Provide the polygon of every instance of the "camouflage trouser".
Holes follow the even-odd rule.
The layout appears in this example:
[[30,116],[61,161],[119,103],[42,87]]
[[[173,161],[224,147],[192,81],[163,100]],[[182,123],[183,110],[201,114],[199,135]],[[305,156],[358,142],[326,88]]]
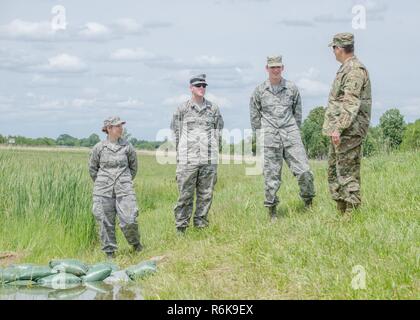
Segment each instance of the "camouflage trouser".
[[338,201],[344,201],[356,207],[361,204],[360,187],[360,173],[361,153],[362,137],[354,136],[342,136],[339,146],[334,147],[331,141],[330,147],[328,165],[328,177],[329,187],[333,200]]
[[103,252],[114,252],[117,248],[115,232],[115,219],[118,214],[121,229],[129,244],[134,245],[140,244],[140,239],[137,221],[136,221],[138,214],[138,209],[136,199],[134,195],[130,195],[121,197],[106,197],[93,195],[93,213],[99,226],[99,233]]
[[213,192],[217,179],[217,164],[205,164],[203,165],[177,165],[176,177],[179,193],[179,197],[176,205],[174,211],[176,223],[176,227],[188,227],[193,212],[194,194],[196,192],[196,207],[194,217],[194,225],[200,227],[208,226],[208,213],[212,202]]
[[295,143],[285,147],[283,146],[279,148],[271,147],[264,147],[264,163],[263,170],[265,186],[265,197],[264,206],[269,207],[276,206],[279,202],[277,194],[281,184],[281,178],[283,159],[284,159],[295,177],[297,178],[300,189],[300,196],[304,201],[311,199],[315,196],[315,191],[312,171],[311,173],[305,150],[302,143]]

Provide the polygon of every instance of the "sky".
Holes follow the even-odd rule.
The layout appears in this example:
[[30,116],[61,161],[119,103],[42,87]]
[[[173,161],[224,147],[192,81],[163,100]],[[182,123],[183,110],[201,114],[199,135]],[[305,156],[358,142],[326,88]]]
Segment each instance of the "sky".
[[[416,76],[419,70],[420,35],[420,1],[345,0],[341,1],[326,0],[322,1],[297,0],[293,1],[258,0],[155,1],[131,0],[60,0],[0,0],[0,134],[55,138],[64,133],[81,139],[95,133],[103,138],[101,131],[103,119],[115,114],[127,121],[126,128],[131,135],[139,139],[156,140],[159,131],[168,128],[173,113],[178,105],[190,97],[189,80],[194,74],[206,73],[208,83],[207,98],[219,105],[227,130],[249,130],[249,99],[255,87],[268,78],[265,69],[267,55],[281,54],[285,65],[284,77],[297,85],[302,97],[304,118],[316,106],[326,106],[331,85],[339,66],[328,44],[336,32],[354,32],[356,54],[369,70],[372,84],[372,125],[378,124],[380,116],[388,109],[397,107],[408,123],[420,118],[420,91]],[[364,22],[360,5],[367,15]]]

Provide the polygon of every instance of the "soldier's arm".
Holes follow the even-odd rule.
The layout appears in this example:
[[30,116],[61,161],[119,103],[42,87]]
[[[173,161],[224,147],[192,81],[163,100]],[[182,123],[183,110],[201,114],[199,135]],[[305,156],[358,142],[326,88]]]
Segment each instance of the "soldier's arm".
[[129,144],[128,161],[129,167],[133,181],[138,171],[138,165],[137,154],[134,147],[133,148],[132,144]]
[[176,150],[178,150],[180,125],[180,113],[179,108],[178,108],[173,115],[171,122],[170,128],[171,128],[175,141],[176,146]]
[[365,74],[363,69],[356,69],[350,71],[346,76],[343,85],[343,91],[344,93],[342,103],[343,101],[343,111],[340,115],[337,122],[338,124],[338,130],[340,133],[347,128],[349,128],[355,119],[360,109],[361,103],[361,92],[364,84]]
[[89,163],[88,165],[89,169],[89,173],[93,181],[97,180],[96,179],[99,168],[100,158],[99,154],[99,149],[96,145],[91,151],[90,154]]
[[298,127],[300,128],[302,123],[302,108],[301,97],[299,92],[297,88],[296,89],[296,93],[294,97],[293,112],[294,117],[296,121]]
[[254,131],[258,129],[261,129],[261,116],[260,109],[261,111],[261,106],[257,90],[256,89],[250,99],[250,118],[252,130]]

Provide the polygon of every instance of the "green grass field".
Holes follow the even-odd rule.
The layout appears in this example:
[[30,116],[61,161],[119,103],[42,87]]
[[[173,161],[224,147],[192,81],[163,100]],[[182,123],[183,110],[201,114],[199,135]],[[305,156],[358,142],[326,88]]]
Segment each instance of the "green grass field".
[[[160,264],[158,273],[138,283],[147,299],[420,299],[420,153],[398,153],[364,159],[362,166],[362,186],[363,206],[350,222],[343,220],[336,211],[328,193],[325,162],[312,162],[317,192],[313,210],[306,212],[298,196],[297,183],[286,168],[283,172],[283,182],[279,195],[284,216],[274,224],[270,223],[263,202],[263,176],[245,176],[245,165],[220,165],[217,184],[210,214],[210,228],[199,232],[190,227],[185,236],[176,236],[172,210],[177,198],[174,165],[158,165],[153,156],[139,156],[140,170],[135,182],[140,211],[139,222],[144,251],[136,255],[131,253],[122,233],[118,232],[119,251],[115,261],[122,267],[156,256],[166,255],[166,259]],[[0,150],[0,252],[14,252],[20,257],[18,262],[47,263],[51,258],[72,257],[91,262],[103,260],[92,214],[92,184],[87,169],[88,154],[84,152],[17,150]],[[353,268],[359,265],[366,271],[366,288],[358,290],[352,288]]]

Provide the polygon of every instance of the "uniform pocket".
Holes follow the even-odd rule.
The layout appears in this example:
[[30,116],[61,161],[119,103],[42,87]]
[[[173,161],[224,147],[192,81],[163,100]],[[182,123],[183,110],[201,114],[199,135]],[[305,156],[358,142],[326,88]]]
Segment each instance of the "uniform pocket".
[[93,198],[93,203],[92,212],[96,219],[100,220],[103,218],[104,214],[103,206],[102,204],[101,197],[95,196]]

